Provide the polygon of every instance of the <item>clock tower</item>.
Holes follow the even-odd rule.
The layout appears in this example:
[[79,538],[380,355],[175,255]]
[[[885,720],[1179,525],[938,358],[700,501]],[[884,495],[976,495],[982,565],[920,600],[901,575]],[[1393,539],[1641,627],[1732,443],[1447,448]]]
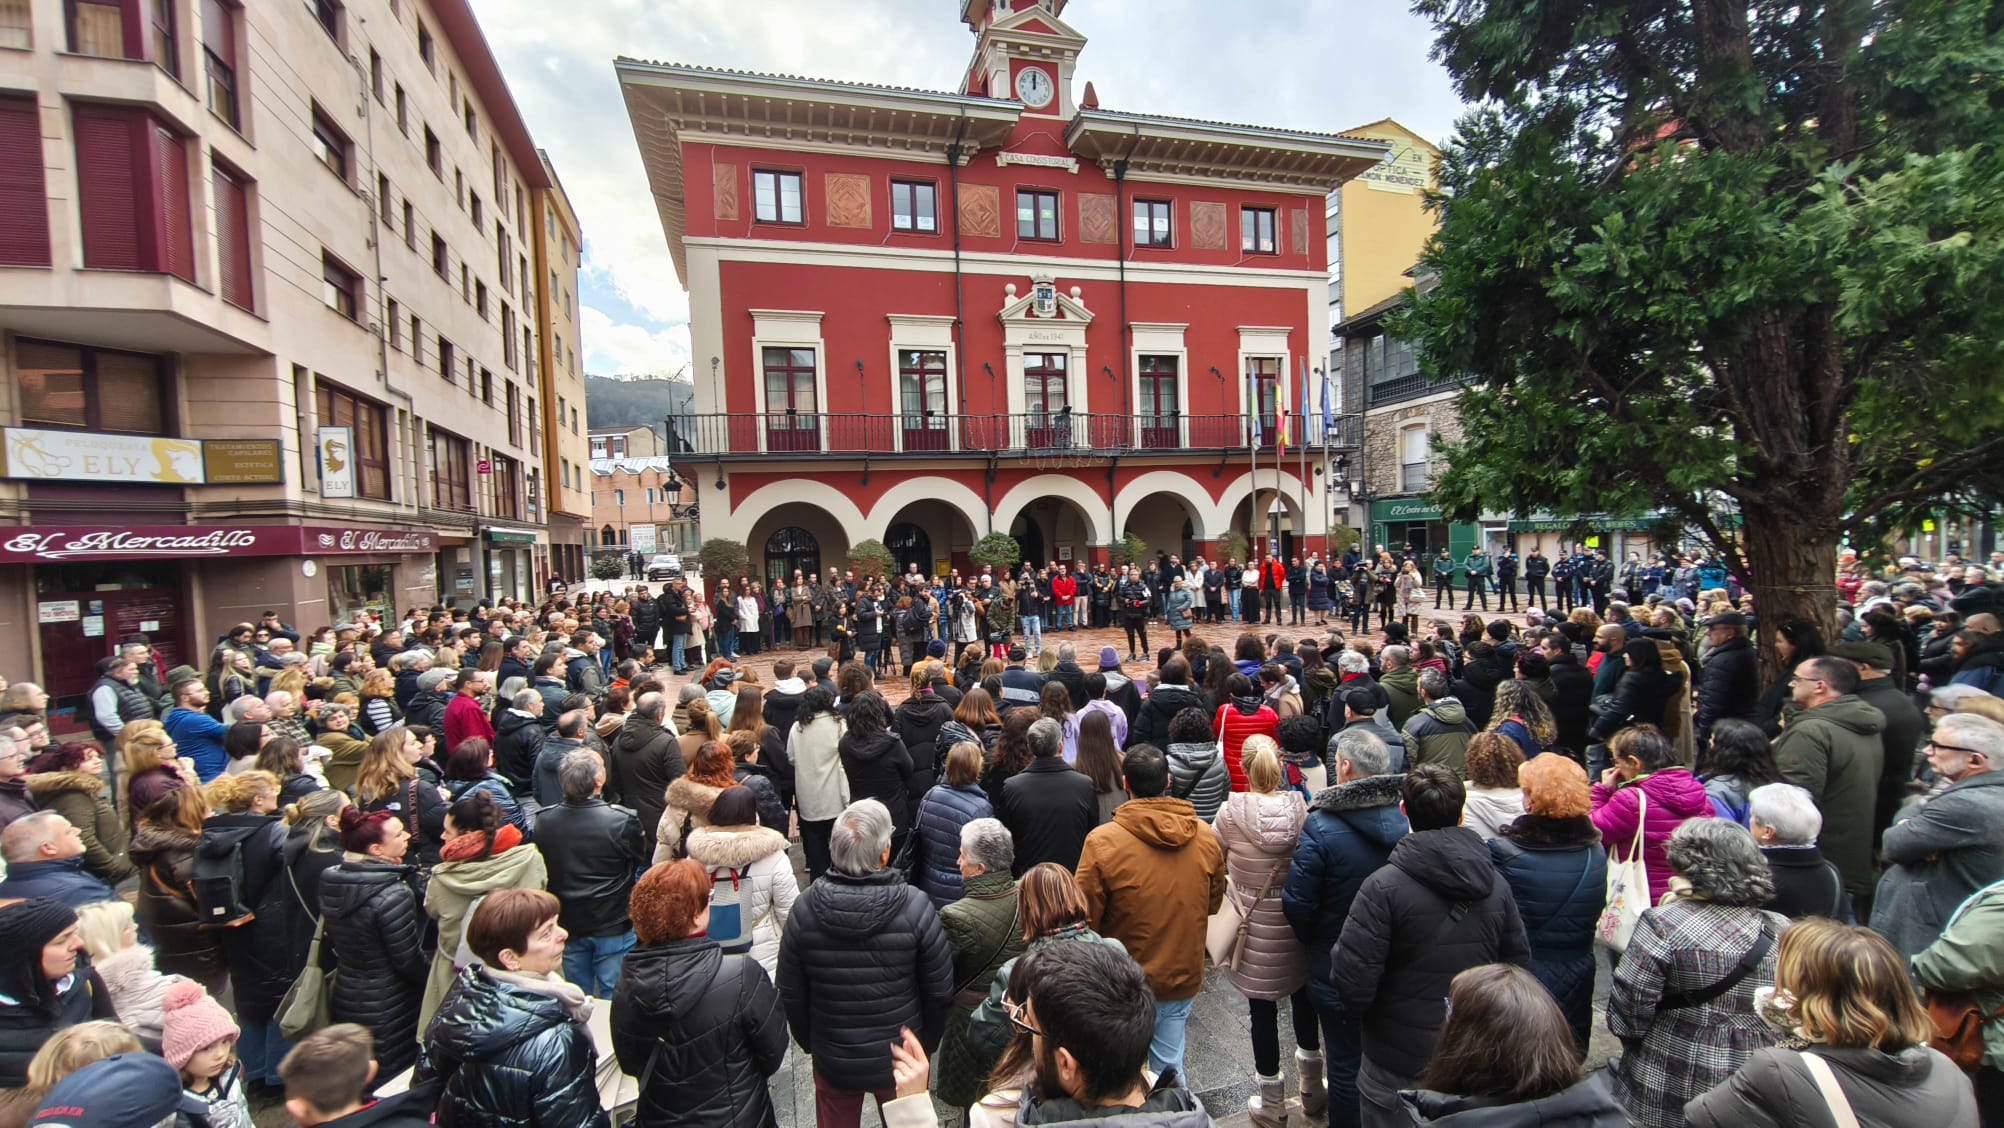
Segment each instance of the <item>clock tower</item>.
[[1086,39],[1059,19],[1065,0],[966,0],[962,16],[978,40],[960,92],[1022,102],[1027,116],[1049,116],[1069,121],[1077,109],[1072,87],[1077,56]]

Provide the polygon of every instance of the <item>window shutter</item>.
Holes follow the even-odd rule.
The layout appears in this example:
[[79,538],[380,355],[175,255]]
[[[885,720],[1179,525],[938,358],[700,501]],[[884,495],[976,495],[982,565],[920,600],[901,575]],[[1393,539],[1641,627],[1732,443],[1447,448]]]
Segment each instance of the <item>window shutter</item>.
[[128,113],[119,110],[80,106],[74,112],[80,215],[85,267],[95,269],[137,270],[145,268],[141,260],[132,122]]
[[206,48],[232,69],[236,68],[237,63],[234,45],[232,9],[222,0],[203,0],[203,37]]
[[218,256],[221,293],[225,299],[245,309],[255,310],[252,276],[247,192],[244,185],[220,166],[215,166],[213,177],[218,243]]
[[195,279],[186,146],[179,135],[156,122],[150,122],[157,178],[159,178],[161,217],[166,255],[165,267],[168,272],[191,282]]
[[162,400],[159,362],[152,357],[107,351],[96,353],[96,401],[102,428],[107,431],[164,434],[166,417]]
[[51,253],[39,112],[34,98],[0,98],[0,265],[51,266]]

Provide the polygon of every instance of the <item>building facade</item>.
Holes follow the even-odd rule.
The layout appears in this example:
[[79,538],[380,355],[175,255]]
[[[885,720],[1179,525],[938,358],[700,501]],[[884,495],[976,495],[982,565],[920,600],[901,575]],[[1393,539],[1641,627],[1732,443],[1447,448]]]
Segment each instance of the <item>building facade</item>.
[[537,150],[544,184],[531,190],[535,272],[523,282],[536,293],[536,347],[530,354],[531,371],[538,374],[542,394],[545,473],[537,484],[547,496],[551,571],[567,579],[584,578],[586,547],[590,543],[591,491],[585,475],[590,455],[583,430],[586,389],[579,359],[581,340],[578,280],[583,246],[582,229],[546,152]]
[[1234,533],[1291,554],[1319,550],[1327,529],[1325,475],[1313,472],[1300,400],[1325,363],[1328,322],[1323,200],[1331,189],[1380,162],[1387,146],[1365,139],[1104,110],[1074,76],[1085,38],[1062,20],[1063,2],[968,0],[963,16],[977,41],[958,91],[936,92],[622,60],[616,65],[676,266],[690,291],[697,411],[673,458],[683,476],[707,482],[701,535],[743,541],[761,577],[841,563],[850,545],[873,538],[928,571],[965,564],[967,548],[986,533],[1009,533],[1032,561],[1105,559],[1110,543],[1130,532],[1162,552],[1211,555]]
[[701,544],[700,530],[699,480],[680,476],[667,455],[638,455],[598,458],[591,460],[593,551],[632,554],[676,553],[692,560]]
[[95,662],[125,636],[144,635],[169,663],[202,664],[225,627],[272,609],[303,630],[393,608],[533,590],[546,553],[534,279],[530,271],[530,194],[551,184],[465,0],[350,0],[346,3],[237,4],[224,0],[30,0],[1,6],[0,113],[0,419],[6,447],[0,513],[0,670],[47,684],[59,729],[71,723]]
[[[648,458],[666,453],[660,433],[650,427],[609,426],[591,428],[589,433],[590,455],[594,462],[604,459]],[[595,496],[593,505],[594,525],[598,524],[598,504]]]

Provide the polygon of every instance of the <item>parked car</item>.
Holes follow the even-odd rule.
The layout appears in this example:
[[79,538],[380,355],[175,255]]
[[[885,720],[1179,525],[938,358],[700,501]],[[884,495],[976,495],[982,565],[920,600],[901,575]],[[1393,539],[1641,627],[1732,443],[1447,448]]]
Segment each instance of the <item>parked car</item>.
[[646,578],[651,581],[673,579],[683,574],[683,568],[678,554],[655,554],[650,560],[646,568]]

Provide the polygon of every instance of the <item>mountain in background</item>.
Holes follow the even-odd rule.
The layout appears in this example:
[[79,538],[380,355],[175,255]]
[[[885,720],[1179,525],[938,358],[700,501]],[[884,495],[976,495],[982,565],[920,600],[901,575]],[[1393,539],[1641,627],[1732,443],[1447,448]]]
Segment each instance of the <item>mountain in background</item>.
[[619,427],[649,427],[658,434],[662,434],[664,417],[672,415],[682,419],[693,415],[694,390],[692,382],[666,378],[586,376],[587,423],[590,428]]

